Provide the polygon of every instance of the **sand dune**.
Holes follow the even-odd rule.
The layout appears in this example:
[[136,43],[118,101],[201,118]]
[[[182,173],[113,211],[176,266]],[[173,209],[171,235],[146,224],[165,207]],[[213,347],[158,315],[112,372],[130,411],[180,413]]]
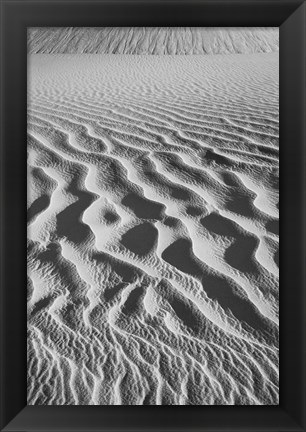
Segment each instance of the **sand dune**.
[[[146,404],[253,405],[278,404],[278,55],[273,41],[264,46],[265,53],[254,53],[251,41],[247,53],[210,56],[144,56],[77,54],[29,54],[28,157],[29,171],[28,224],[28,403],[53,405]],[[70,30],[47,30],[36,38],[35,30],[30,41],[31,52],[52,52],[70,45]],[[88,42],[98,52],[121,52],[122,40],[116,49],[110,43],[114,30],[108,29],[109,39],[102,45],[89,34],[83,46],[76,36],[76,52],[85,52]],[[171,46],[175,28],[163,43],[162,31],[156,41],[159,53],[179,51],[179,42]],[[136,30],[125,52],[140,52],[147,40],[132,47],[132,39],[141,38],[141,30]],[[47,48],[43,49],[51,31],[54,35]],[[68,35],[58,44],[58,32]],[[246,30],[235,41],[248,35]]]
[[104,28],[94,27],[65,27],[30,28],[28,32],[28,53],[66,53],[133,54],[143,55],[152,54],[156,55],[189,54],[222,54],[271,52],[278,51],[279,43],[278,28],[257,28],[229,27],[231,28],[189,27],[109,27]]

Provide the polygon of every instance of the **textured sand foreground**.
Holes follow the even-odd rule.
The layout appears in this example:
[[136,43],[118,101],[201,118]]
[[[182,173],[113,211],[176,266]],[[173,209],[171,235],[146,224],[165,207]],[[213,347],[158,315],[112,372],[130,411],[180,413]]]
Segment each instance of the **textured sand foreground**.
[[200,56],[145,56],[73,54],[29,55],[28,156],[28,404],[67,404],[201,404],[278,404],[278,78],[278,52]]

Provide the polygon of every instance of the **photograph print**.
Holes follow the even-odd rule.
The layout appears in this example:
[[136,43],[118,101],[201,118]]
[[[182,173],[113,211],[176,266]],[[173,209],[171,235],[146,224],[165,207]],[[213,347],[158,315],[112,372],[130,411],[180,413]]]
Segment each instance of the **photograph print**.
[[35,405],[279,405],[279,53],[279,29],[272,27],[41,27],[28,29],[27,186],[27,404]]

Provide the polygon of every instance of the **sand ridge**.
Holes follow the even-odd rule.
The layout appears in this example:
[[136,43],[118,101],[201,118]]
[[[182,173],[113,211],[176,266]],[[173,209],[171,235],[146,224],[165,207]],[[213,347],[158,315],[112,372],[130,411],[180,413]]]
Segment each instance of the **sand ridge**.
[[146,55],[190,55],[235,54],[239,53],[244,54],[278,51],[279,47],[278,27],[253,27],[249,28],[241,27],[136,27],[49,27],[45,28],[41,27],[35,28],[28,28],[28,52],[32,54],[37,53],[50,53],[81,54],[79,53]]
[[278,404],[278,52],[208,56],[141,56],[99,54],[29,54],[28,157],[29,170],[28,222],[28,404],[66,405],[166,404],[173,405]]

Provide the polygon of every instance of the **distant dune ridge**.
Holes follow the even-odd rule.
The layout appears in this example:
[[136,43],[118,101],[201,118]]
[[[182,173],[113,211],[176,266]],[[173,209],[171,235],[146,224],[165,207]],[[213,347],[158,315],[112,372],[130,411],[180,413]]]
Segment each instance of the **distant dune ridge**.
[[28,32],[28,53],[62,53],[79,54],[83,53],[116,54],[134,54],[143,55],[150,54],[157,55],[174,54],[178,55],[191,54],[234,54],[240,53],[245,54],[278,51],[279,43],[278,28],[238,28],[164,27],[120,27],[110,27],[104,28],[92,27],[72,28],[53,28],[30,28]]
[[[279,403],[279,355],[278,351],[279,317],[279,188],[279,74],[278,29],[147,29],[51,29],[29,30],[28,84],[28,405],[275,405]],[[125,54],[189,54],[196,53],[217,55],[129,55]]]

